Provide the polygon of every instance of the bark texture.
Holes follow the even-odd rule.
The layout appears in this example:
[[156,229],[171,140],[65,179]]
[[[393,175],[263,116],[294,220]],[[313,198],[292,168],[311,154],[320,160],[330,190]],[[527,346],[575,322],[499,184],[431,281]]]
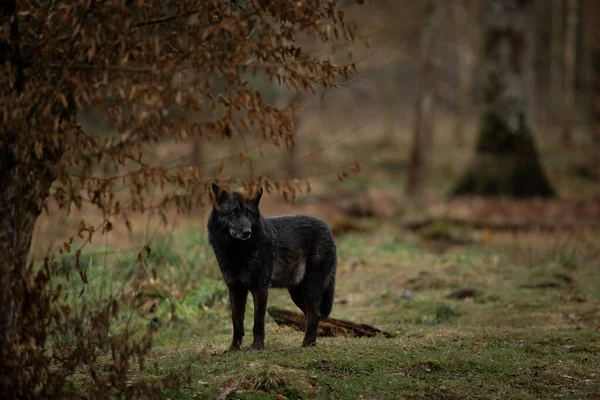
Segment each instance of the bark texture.
[[531,1],[523,0],[490,0],[487,4],[484,32],[484,51],[482,63],[484,70],[484,109],[480,119],[479,134],[474,158],[451,192],[455,195],[502,195],[516,197],[553,197],[555,193],[540,164],[534,138],[528,124],[528,91],[527,84],[528,69],[533,67],[527,63],[527,53],[530,49],[528,29]]

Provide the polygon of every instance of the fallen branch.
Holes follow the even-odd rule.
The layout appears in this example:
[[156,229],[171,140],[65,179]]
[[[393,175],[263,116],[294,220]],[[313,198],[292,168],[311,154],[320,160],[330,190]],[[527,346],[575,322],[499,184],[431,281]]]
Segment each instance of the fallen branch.
[[479,220],[472,220],[443,217],[439,218],[431,217],[426,217],[421,219],[407,220],[400,222],[403,228],[416,231],[435,224],[440,223],[458,227],[464,227],[481,230],[485,229],[495,231],[549,231],[572,230],[578,231],[585,228],[592,229],[597,229],[598,225],[592,222],[579,220],[571,222],[560,222],[537,220],[512,220],[501,221]]
[[[382,335],[387,338],[394,337],[389,333],[369,325],[356,323],[349,321],[330,318],[325,318],[320,321],[317,333],[320,336],[332,337],[342,335],[349,335],[355,337],[374,337],[378,335]],[[305,331],[305,319],[304,314],[275,307],[269,307],[267,311],[277,324],[283,326],[289,326],[299,331]]]

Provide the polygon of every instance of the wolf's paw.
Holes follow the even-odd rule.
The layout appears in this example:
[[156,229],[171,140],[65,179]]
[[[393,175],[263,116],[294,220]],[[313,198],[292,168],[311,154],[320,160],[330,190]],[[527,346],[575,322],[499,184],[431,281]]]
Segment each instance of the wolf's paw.
[[303,342],[301,346],[301,348],[315,347],[316,346],[316,342]]
[[262,342],[254,342],[251,346],[251,350],[261,351],[264,350],[264,343]]
[[239,351],[241,348],[242,343],[240,342],[235,342],[237,343],[232,343],[228,349],[224,352],[226,353],[228,352]]

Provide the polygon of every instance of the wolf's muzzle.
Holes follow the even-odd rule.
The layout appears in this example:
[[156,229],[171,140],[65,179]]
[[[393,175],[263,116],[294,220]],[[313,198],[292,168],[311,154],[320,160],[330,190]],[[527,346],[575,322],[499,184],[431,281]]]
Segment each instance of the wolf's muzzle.
[[237,234],[234,230],[230,230],[230,232],[231,236],[237,239],[242,240],[248,240],[251,236],[251,230],[244,230],[241,234]]

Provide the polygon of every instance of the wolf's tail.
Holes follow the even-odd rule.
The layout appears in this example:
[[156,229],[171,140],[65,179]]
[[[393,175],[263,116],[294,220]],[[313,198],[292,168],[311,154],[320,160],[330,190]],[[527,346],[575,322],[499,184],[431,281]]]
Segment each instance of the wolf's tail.
[[323,319],[329,316],[332,310],[334,298],[335,286],[335,277],[334,275],[325,289],[320,305],[319,309],[320,315]]

